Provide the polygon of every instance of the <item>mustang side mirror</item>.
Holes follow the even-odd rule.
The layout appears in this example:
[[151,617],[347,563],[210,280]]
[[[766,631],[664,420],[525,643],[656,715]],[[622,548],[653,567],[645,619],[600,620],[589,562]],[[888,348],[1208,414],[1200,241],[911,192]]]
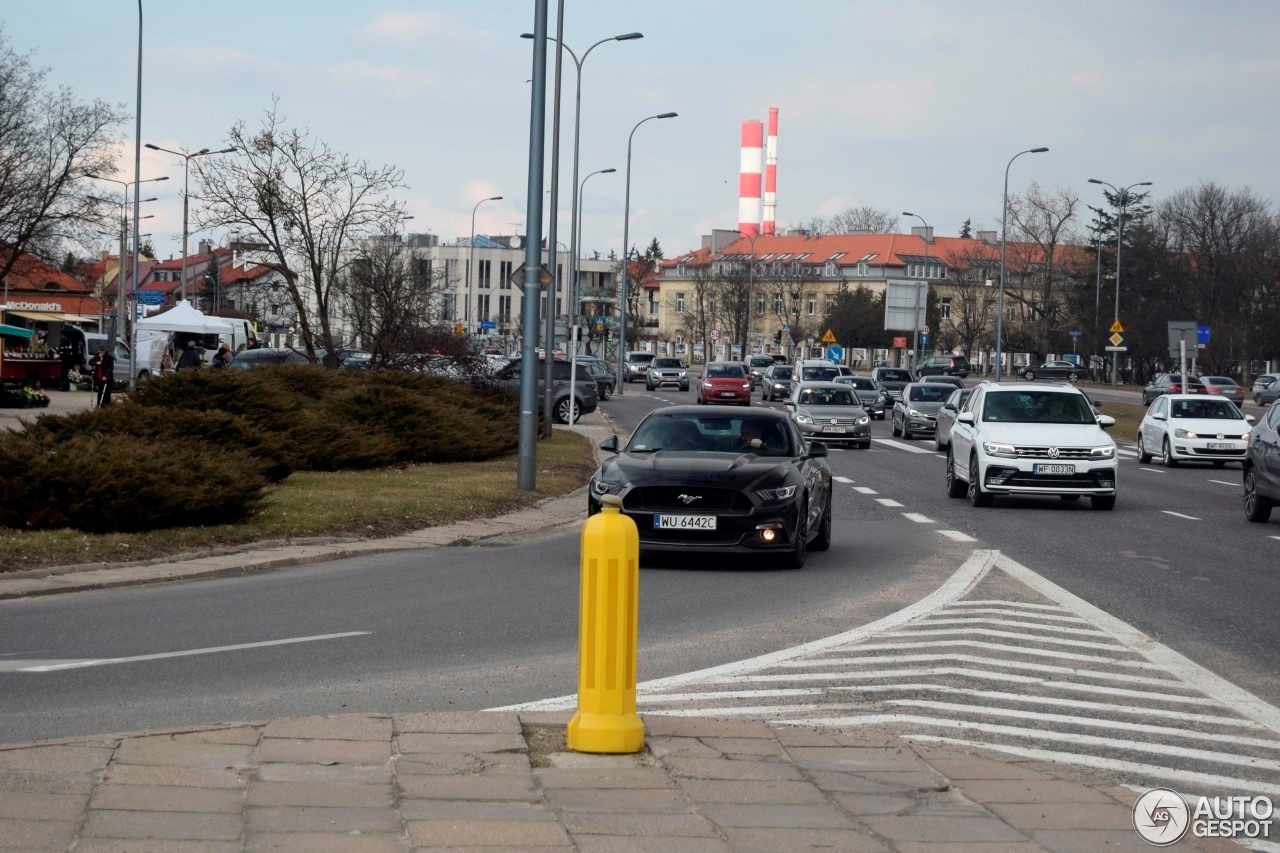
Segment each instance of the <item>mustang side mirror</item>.
[[615,454],[619,452],[618,443],[618,439],[616,435],[610,435],[601,441],[599,445],[600,449],[611,452]]
[[972,412],[962,412],[956,417],[956,422],[960,424],[972,424],[976,422]]
[[1108,429],[1114,426],[1116,422],[1114,418],[1106,415],[1099,415],[1097,418],[1098,424],[1104,429]]
[[828,448],[825,443],[818,441],[813,441],[809,443],[807,456],[811,458],[819,458],[828,456]]

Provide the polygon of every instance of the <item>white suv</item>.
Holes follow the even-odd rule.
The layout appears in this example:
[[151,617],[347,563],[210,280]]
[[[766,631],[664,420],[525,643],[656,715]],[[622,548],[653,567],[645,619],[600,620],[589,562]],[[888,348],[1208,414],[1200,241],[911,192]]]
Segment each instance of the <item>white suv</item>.
[[1115,506],[1117,486],[1117,459],[1115,442],[1103,431],[1116,423],[1112,417],[1097,415],[1085,394],[1069,385],[983,383],[976,387],[955,420],[948,452],[946,482],[949,497],[968,497],[973,506],[990,506],[996,494],[1056,495],[1065,501],[1075,501],[1089,495],[1094,509],[1109,510]]

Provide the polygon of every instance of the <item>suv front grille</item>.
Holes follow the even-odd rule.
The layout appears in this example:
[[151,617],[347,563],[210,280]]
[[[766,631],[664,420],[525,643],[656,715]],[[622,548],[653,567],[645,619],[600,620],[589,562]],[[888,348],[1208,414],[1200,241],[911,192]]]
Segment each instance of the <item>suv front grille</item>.
[[[1048,447],[1017,446],[1015,450],[1018,458],[1032,458],[1043,459],[1056,458],[1050,456]],[[1057,459],[1090,459],[1091,448],[1058,448]]]

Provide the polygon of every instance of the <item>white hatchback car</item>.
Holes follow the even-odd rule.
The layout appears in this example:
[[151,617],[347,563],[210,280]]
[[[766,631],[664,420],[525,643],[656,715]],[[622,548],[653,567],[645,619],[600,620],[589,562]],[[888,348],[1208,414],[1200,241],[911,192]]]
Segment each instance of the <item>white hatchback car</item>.
[[1136,437],[1140,463],[1149,463],[1154,455],[1158,455],[1165,466],[1176,467],[1180,461],[1207,461],[1221,468],[1228,462],[1243,462],[1247,453],[1249,435],[1255,418],[1251,415],[1243,415],[1235,404],[1224,397],[1211,395],[1164,395],[1154,400],[1141,423]]
[[955,419],[947,455],[946,486],[950,498],[967,496],[973,506],[991,506],[995,494],[1054,495],[1069,503],[1089,495],[1094,509],[1107,510],[1114,508],[1117,491],[1116,443],[1103,431],[1116,423],[1113,418],[1096,414],[1084,393],[1067,384],[1048,385],[1027,383],[1001,384],[985,382],[976,387]]

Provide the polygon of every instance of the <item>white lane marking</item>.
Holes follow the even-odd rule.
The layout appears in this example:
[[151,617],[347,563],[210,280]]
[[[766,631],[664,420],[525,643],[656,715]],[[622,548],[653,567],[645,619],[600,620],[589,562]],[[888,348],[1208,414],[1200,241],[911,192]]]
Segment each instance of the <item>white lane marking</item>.
[[1199,518],[1195,517],[1172,511],[1167,511],[1161,511],[1166,514],[1187,520],[1202,520]]
[[1023,709],[1010,709],[979,705],[911,699],[885,700],[886,705],[963,713],[1074,725],[1093,728],[1109,728],[1127,731],[1171,736],[1181,741],[1186,739],[1207,741],[1280,750],[1280,741],[1243,736],[1212,733],[1183,728],[1117,721],[1087,717],[1030,711]]
[[716,700],[730,698],[756,698],[819,695],[823,692],[821,688],[791,688],[787,689],[776,689],[698,692],[675,694],[665,694],[657,696],[639,696],[637,701],[643,703],[652,703],[696,701],[711,699]]
[[822,658],[800,661],[789,661],[780,665],[785,667],[862,666],[874,664],[946,662],[985,665],[1010,669],[1068,675],[1165,687],[1181,687],[1180,683],[1170,679],[1111,673],[1077,668],[990,658],[973,655],[935,654],[928,655],[893,655],[859,658]]
[[951,608],[972,607],[982,607],[995,605],[1006,606],[1013,606],[1030,609],[1063,612],[1068,612],[1062,606],[1054,604],[1044,604],[1007,600],[986,600],[968,599],[963,601],[957,601],[947,606]]
[[987,614],[1023,618],[1046,620],[1051,620],[1055,622],[1066,622],[1088,624],[1087,620],[1078,617],[1000,607],[990,607],[959,609],[952,607],[941,610],[937,615],[942,616],[966,616],[970,614]]
[[1264,725],[1280,734],[1280,709],[1221,677],[1117,618],[1094,606],[1011,559],[1001,556],[998,563],[1003,571],[1046,597],[1058,602],[1107,631],[1120,642],[1141,653],[1144,657],[1171,672],[1190,685],[1195,685],[1205,696],[1211,696],[1232,710]]
[[904,506],[903,504],[892,499],[878,498],[875,501],[888,508],[900,508]]
[[[637,692],[651,694],[690,683],[703,682],[777,665],[782,662],[869,638],[887,629],[901,625],[962,598],[988,572],[999,552],[976,549],[969,558],[935,591],[902,609],[866,625],[812,642],[756,657],[665,678],[648,681],[637,685]],[[488,710],[548,710],[571,709],[577,706],[576,694]]]
[[646,716],[675,716],[679,717],[700,716],[715,717],[737,715],[749,715],[768,716],[800,712],[811,712],[830,707],[839,707],[844,710],[853,709],[852,705],[835,706],[827,705],[799,704],[797,705],[762,706],[727,706],[704,708],[680,709],[666,709],[646,708],[644,712]]
[[1240,728],[1265,730],[1264,726],[1250,720],[1151,707],[1147,704],[1137,705],[1122,705],[1109,702],[1070,699],[1058,696],[1034,696],[1021,693],[975,689],[926,683],[908,683],[910,684],[841,686],[832,688],[841,692],[868,693],[908,692],[912,694],[925,693],[938,693],[970,696],[997,700],[1131,714],[1141,716],[1155,716],[1187,722],[1234,726]]
[[1150,472],[1152,473],[1165,474],[1166,470],[1144,467],[1140,466],[1140,470]]
[[1207,482],[1233,487],[1240,486],[1240,483],[1236,483],[1225,481],[1211,479]]
[[936,453],[934,454],[937,458],[946,459],[946,455],[945,454]]
[[1117,452],[1118,454],[1131,457],[1136,458],[1138,454],[1134,451],[1123,448],[1118,447]]
[[1009,619],[978,617],[967,617],[945,618],[930,617],[915,624],[925,626],[987,624],[1018,628],[1029,628],[1081,635],[1102,636],[1109,636],[1104,632],[1092,629],[1071,627]]
[[[976,748],[986,748],[1033,760],[1049,762],[1070,764],[1104,770],[1128,773],[1143,777],[1163,778],[1191,786],[1200,786],[1208,789],[1257,791],[1273,795],[1280,794],[1280,786],[1265,785],[1254,781],[1203,773],[1179,770],[1169,767],[1082,754],[981,742],[957,738],[922,735],[912,735],[913,740]],[[809,721],[798,721],[806,726]]]
[[107,659],[70,661],[54,664],[45,664],[20,668],[15,671],[22,672],[48,672],[85,667],[137,662],[250,649],[368,635],[372,633],[368,631],[356,631],[276,640],[160,653]]
[[886,446],[919,454],[933,454],[934,450],[931,448],[919,447],[890,439],[880,438],[873,438],[873,441]]
[[948,640],[942,641],[864,644],[857,647],[858,651],[882,651],[930,648],[942,648],[947,649],[957,647],[980,649],[1034,657],[1043,657],[1062,660],[1072,660],[1101,665],[1122,666],[1138,669],[1157,671],[1164,670],[1159,665],[1145,661],[1129,661],[1101,655],[1073,653],[1054,649],[1040,649],[1023,645],[1019,646],[973,640]]
[[866,495],[874,495],[879,493],[876,490],[863,486],[855,486],[853,491]]
[[833,481],[845,484],[849,484],[855,482],[851,479],[846,477],[840,476],[833,476],[832,479]]
[[1280,536],[1276,536],[1275,535],[1268,537],[1276,540],[1280,540]]
[[928,517],[918,513],[907,512],[901,514],[906,518],[912,522],[924,524],[932,524],[937,523]]
[[1077,732],[1058,732],[1042,728],[1029,728],[906,714],[883,714],[860,717],[838,717],[834,718],[775,720],[770,722],[814,726],[864,726],[890,724],[903,724],[980,731],[990,734],[1104,747],[1110,750],[1125,750],[1230,765],[1269,770],[1280,773],[1280,761],[1209,750],[1089,735]]
[[1022,632],[975,628],[945,628],[947,629],[901,630],[886,633],[884,636],[891,638],[908,637],[932,637],[949,636],[959,634],[1012,639],[1067,646],[1084,649],[1096,649],[1114,652],[1130,652],[1130,649],[1117,643],[1103,643],[1044,636]]
[[972,542],[977,540],[959,531],[951,530],[938,530],[937,533],[955,541],[966,542]]

